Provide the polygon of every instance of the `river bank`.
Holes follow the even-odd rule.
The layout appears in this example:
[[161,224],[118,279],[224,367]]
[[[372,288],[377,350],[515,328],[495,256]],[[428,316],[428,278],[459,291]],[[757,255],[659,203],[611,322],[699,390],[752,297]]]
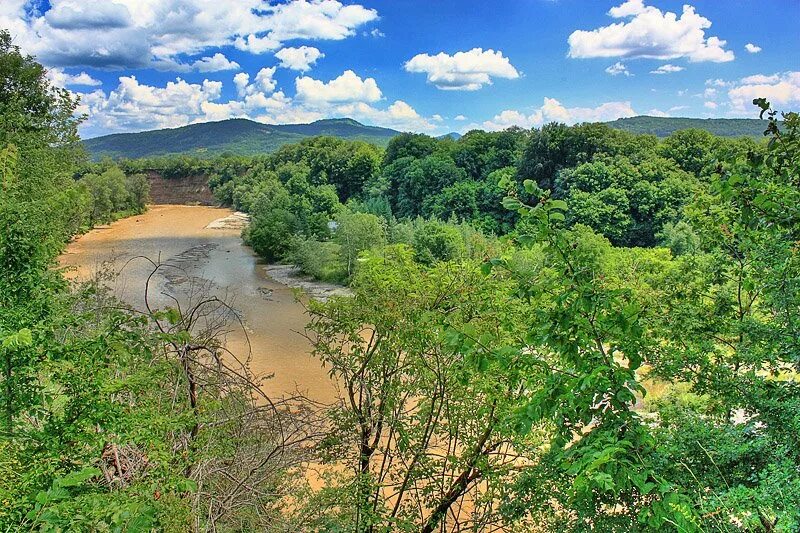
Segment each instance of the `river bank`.
[[228,209],[207,206],[155,205],[143,214],[93,229],[70,243],[59,261],[69,279],[84,281],[100,276],[118,298],[137,309],[144,309],[145,286],[154,269],[151,261],[163,265],[151,279],[151,302],[160,307],[173,304],[173,299],[186,302],[203,293],[221,298],[235,309],[244,327],[230,327],[225,334],[225,347],[248,363],[251,372],[257,376],[270,378],[264,380],[263,391],[272,396],[288,395],[299,391],[322,403],[335,400],[335,389],[324,368],[310,353],[311,345],[302,334],[308,321],[304,306],[296,300],[294,289],[288,285],[290,274],[281,283],[280,268],[274,279],[268,269],[241,240],[240,234],[243,217]]

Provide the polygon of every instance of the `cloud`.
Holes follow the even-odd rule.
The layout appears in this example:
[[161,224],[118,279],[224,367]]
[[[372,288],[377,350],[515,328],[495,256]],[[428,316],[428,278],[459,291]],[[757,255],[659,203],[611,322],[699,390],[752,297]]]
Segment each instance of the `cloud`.
[[684,67],[679,66],[670,64],[665,64],[660,66],[656,69],[649,73],[654,74],[660,75],[673,73],[678,72],[685,70]]
[[537,127],[550,122],[562,122],[568,124],[573,124],[583,122],[596,122],[613,120],[618,118],[635,116],[636,112],[632,108],[629,102],[607,102],[593,108],[584,108],[580,107],[568,108],[564,106],[556,99],[545,97],[543,105],[532,113],[527,115],[515,110],[505,110],[491,119],[483,123],[482,127],[488,130],[501,130],[513,126],[528,128]]
[[279,50],[274,56],[280,60],[280,66],[286,68],[303,72],[308,71],[314,63],[325,55],[318,49],[314,47],[304,46],[298,47],[289,47]]
[[624,64],[620,62],[618,62],[610,66],[605,69],[605,72],[613,76],[618,76],[616,75],[622,74],[626,76],[630,76],[632,75]]
[[253,83],[250,83],[250,74],[243,72],[237,73],[233,79],[239,97],[251,96],[260,93],[268,94],[275,90],[277,83],[273,77],[277,69],[276,67],[263,67],[257,74]]
[[451,56],[443,52],[433,56],[426,54],[418,54],[404,64],[405,71],[416,73],[426,73],[428,82],[443,90],[476,90],[492,83],[492,78],[516,79],[520,76],[518,71],[501,52],[490,49],[485,51],[481,48],[475,48],[466,52],[458,52]]
[[771,75],[758,74],[742,78],[728,90],[731,111],[736,114],[753,115],[755,109],[751,101],[756,98],[766,98],[777,109],[800,105],[800,71],[790,71]]
[[645,58],[666,60],[685,58],[693,62],[723,62],[732,61],[735,57],[733,52],[725,49],[726,42],[714,36],[706,37],[705,32],[711,25],[711,21],[697,14],[694,7],[688,4],[684,6],[680,17],[671,12],[663,12],[657,8],[645,5],[643,0],[628,0],[620,5],[610,9],[608,15],[615,19],[627,19],[592,30],[576,30],[568,37],[569,57],[576,58],[616,57],[623,58]]
[[401,100],[397,100],[385,109],[379,109],[363,102],[358,102],[337,106],[335,110],[340,116],[345,116],[368,122],[379,126],[393,128],[405,131],[431,131],[437,127],[422,116],[408,104]]
[[713,110],[717,109],[718,105],[716,102],[711,101],[707,101],[705,102],[704,103],[704,107],[708,109]]
[[130,27],[133,22],[129,12],[125,6],[110,2],[86,0],[77,1],[71,0],[65,0],[60,2],[54,2],[51,9],[45,13],[44,19],[51,28],[62,30],[100,29],[109,30]]
[[191,84],[179,78],[169,82],[163,87],[155,87],[140,83],[135,76],[121,76],[119,80],[119,85],[107,95],[101,89],[81,96],[82,112],[86,112],[91,119],[84,129],[90,132],[135,131],[157,128],[176,127],[184,125],[199,118],[205,118],[204,105],[219,98],[222,90],[222,82],[206,80],[199,84]]
[[468,118],[464,115],[460,114],[455,117],[454,116],[454,120],[459,121],[466,121],[467,119]]
[[745,46],[746,51],[752,54],[754,54],[758,53],[762,51],[762,48],[758,46],[751,43],[747,43]]
[[192,68],[197,71],[202,73],[230,70],[236,70],[240,69],[240,65],[234,61],[230,61],[226,56],[221,53],[216,53],[210,57],[204,57],[192,63]]
[[[757,74],[742,78],[740,81],[741,84],[746,85],[771,84],[775,84],[781,80],[781,75],[777,74],[769,75]],[[732,86],[736,83],[731,83]]]
[[343,74],[327,83],[308,77],[299,77],[295,80],[296,90],[296,98],[302,101],[318,103],[376,102],[382,98],[382,94],[376,82],[373,78],[362,79],[351,70],[347,70]]
[[689,108],[689,106],[683,105],[680,105],[676,106],[670,107],[668,111],[671,113],[678,111],[681,111]]
[[50,0],[48,9],[42,12],[30,6],[35,3],[18,0],[3,0],[0,10],[0,27],[8,28],[25,51],[34,54],[46,65],[59,67],[80,66],[114,69],[141,68],[165,63],[191,64],[191,59],[209,49],[232,45],[251,53],[262,53],[280,48],[283,42],[295,39],[318,40],[340,40],[354,35],[360,27],[378,18],[377,11],[358,4],[345,5],[337,0],[295,0],[274,4],[259,0],[238,0],[234,2],[209,0]]
[[[227,101],[221,101],[223,82],[206,80],[201,83],[189,83],[179,77],[161,86],[153,86],[142,83],[134,76],[121,76],[117,87],[108,93],[99,89],[92,92],[76,93],[82,98],[78,111],[90,116],[81,128],[81,133],[85,136],[183,126],[187,124],[238,117],[248,118],[267,123],[298,123],[309,122],[326,117],[350,117],[372,124],[408,131],[432,132],[443,118],[437,115],[427,118],[421,115],[409,104],[399,99],[384,107],[375,105],[383,97],[374,79],[362,79],[351,71],[346,71],[340,76],[326,83],[306,77],[296,78],[297,94],[294,99],[278,89],[274,77],[277,67],[264,67],[254,76],[242,71],[232,76],[237,96]],[[55,71],[54,76],[65,76],[62,71]]]
[[365,32],[365,36],[369,36],[375,38],[381,38],[385,37],[385,33],[383,33],[380,29],[376,28],[375,28],[368,32]]
[[669,113],[663,111],[656,108],[649,110],[647,113],[648,116],[659,117],[670,117]]
[[731,83],[721,79],[706,79],[705,84],[709,86],[720,87],[727,87],[732,85]]
[[54,68],[47,71],[47,76],[54,85],[63,88],[70,86],[98,86],[103,85],[101,81],[94,78],[82,70],[78,75],[65,73],[63,69]]

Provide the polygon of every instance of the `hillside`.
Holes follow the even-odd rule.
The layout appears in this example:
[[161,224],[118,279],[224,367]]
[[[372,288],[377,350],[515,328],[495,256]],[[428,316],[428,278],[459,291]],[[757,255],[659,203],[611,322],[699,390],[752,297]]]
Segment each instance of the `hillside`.
[[352,140],[361,140],[383,146],[400,132],[390,129],[364,125],[352,119],[327,119],[305,124],[269,125],[245,119],[230,119],[224,121],[201,123],[175,128],[132,133],[113,134],[84,140],[83,144],[93,159],[105,157],[118,158],[139,158],[183,153],[198,156],[211,156],[226,152],[247,155],[272,152],[285,144],[296,142],[308,137],[323,135],[330,135]]
[[676,131],[690,128],[703,129],[715,135],[725,137],[762,137],[767,124],[767,120],[749,119],[730,119],[714,118],[710,119],[667,117],[637,116],[628,118],[622,118],[607,123],[610,127],[639,134],[651,134],[661,137],[666,137]]
[[[361,140],[385,147],[389,140],[401,132],[391,129],[365,125],[348,118],[321,120],[307,124],[268,125],[245,119],[231,119],[223,121],[194,124],[177,128],[108,135],[84,140],[83,143],[93,159],[105,157],[130,159],[175,154],[187,154],[197,156],[212,156],[227,152],[243,155],[274,152],[282,145],[299,141],[305,138],[320,135],[329,135],[351,140]],[[639,116],[615,120],[607,123],[611,127],[635,133],[646,133],[664,137],[678,130],[690,128],[704,129],[716,135],[727,137],[761,137],[765,127],[765,121],[753,119],[708,119]],[[460,134],[453,132],[439,137],[460,138]]]

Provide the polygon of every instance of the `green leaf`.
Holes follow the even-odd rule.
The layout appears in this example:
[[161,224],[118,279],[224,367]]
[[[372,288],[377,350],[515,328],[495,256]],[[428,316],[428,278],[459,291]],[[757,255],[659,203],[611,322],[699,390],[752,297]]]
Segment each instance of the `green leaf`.
[[505,209],[510,210],[515,210],[519,209],[524,206],[519,199],[512,197],[508,196],[503,199],[502,204]]

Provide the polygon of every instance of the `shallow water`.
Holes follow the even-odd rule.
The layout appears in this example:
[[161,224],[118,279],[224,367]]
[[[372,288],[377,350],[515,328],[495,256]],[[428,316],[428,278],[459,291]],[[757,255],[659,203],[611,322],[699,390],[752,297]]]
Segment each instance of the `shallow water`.
[[311,344],[301,335],[308,320],[303,305],[296,301],[292,289],[271,279],[252,251],[241,242],[240,229],[208,224],[233,214],[231,210],[204,206],[156,205],[146,213],[94,229],[69,244],[59,263],[68,268],[67,277],[78,280],[88,280],[102,271],[119,273],[109,284],[119,298],[138,309],[144,309],[144,288],[154,267],[144,257],[163,265],[150,281],[150,302],[159,307],[170,304],[172,296],[182,302],[190,301],[201,291],[225,300],[237,311],[245,327],[232,324],[226,336],[226,347],[241,359],[249,358],[250,369],[257,376],[274,375],[262,385],[267,395],[280,396],[300,391],[317,401],[326,402],[334,400],[335,388],[320,363],[309,354]]

